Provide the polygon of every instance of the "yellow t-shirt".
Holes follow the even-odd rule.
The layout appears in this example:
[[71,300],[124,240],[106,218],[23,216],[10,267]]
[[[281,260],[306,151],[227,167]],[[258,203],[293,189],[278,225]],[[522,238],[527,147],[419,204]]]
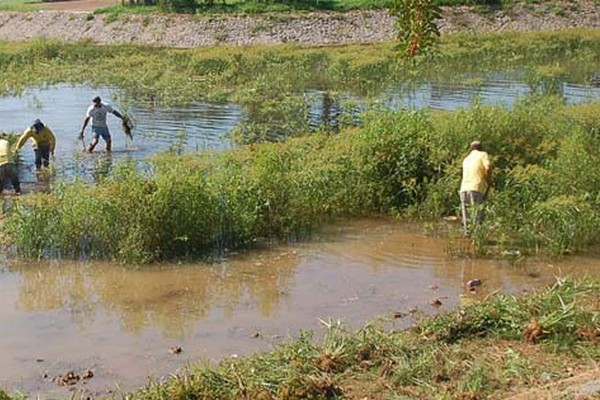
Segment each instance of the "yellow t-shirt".
[[26,129],[23,133],[19,138],[15,146],[17,150],[21,149],[30,137],[33,141],[33,145],[34,149],[38,148],[40,144],[48,143],[50,146],[50,151],[54,153],[55,147],[55,137],[50,129],[45,125],[40,132],[36,133],[34,129],[30,128]]
[[0,166],[13,162],[10,146],[9,142],[8,141],[4,139],[0,139]]
[[460,190],[461,192],[470,191],[477,191],[483,193],[485,193],[488,184],[487,179],[487,171],[491,166],[488,154],[485,152],[477,150],[472,150],[469,154],[463,161],[463,175]]

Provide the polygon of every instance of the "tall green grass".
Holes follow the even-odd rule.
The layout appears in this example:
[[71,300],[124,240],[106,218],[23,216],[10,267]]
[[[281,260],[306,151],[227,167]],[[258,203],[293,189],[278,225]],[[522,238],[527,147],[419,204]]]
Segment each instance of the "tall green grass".
[[[220,248],[245,245],[263,237],[289,238],[305,234],[324,219],[331,217],[368,214],[408,205],[416,198],[414,176],[423,160],[423,154],[412,150],[425,145],[414,134],[428,129],[423,116],[417,113],[391,115],[385,132],[381,132],[379,123],[374,122],[363,129],[336,136],[321,134],[280,143],[246,146],[227,152],[182,156],[166,154],[153,160],[154,173],[146,178],[131,165],[123,165],[112,175],[95,187],[80,183],[59,185],[51,195],[38,194],[22,198],[3,227],[23,255],[34,257],[48,255],[64,257],[107,257],[129,262],[141,262],[199,255]],[[406,168],[394,169],[405,163],[410,163]]]
[[15,245],[20,254],[31,257],[43,256],[112,258],[126,262],[146,262],[175,258],[196,257],[220,249],[249,245],[265,237],[287,239],[305,236],[329,218],[390,214],[428,219],[457,214],[461,162],[469,142],[478,138],[492,156],[496,179],[487,206],[488,217],[483,227],[482,246],[490,234],[502,246],[518,246],[527,251],[543,250],[556,254],[577,250],[598,242],[600,229],[600,183],[595,129],[600,113],[591,114],[590,109],[600,110],[600,103],[582,106],[582,116],[579,120],[578,106],[566,107],[553,98],[523,100],[511,110],[479,105],[456,112],[431,115],[424,111],[374,111],[364,116],[364,124],[357,128],[349,128],[336,135],[321,133],[290,139],[283,143],[266,143],[243,146],[229,151],[183,155],[168,153],[152,160],[152,172],[145,176],[133,165],[123,164],[95,187],[80,182],[58,185],[51,193],[21,197],[1,228],[6,240]]

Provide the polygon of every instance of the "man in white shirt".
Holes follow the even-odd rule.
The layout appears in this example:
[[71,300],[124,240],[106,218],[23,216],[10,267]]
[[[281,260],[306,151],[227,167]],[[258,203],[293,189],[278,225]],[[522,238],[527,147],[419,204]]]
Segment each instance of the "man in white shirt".
[[79,137],[83,140],[84,132],[91,118],[92,121],[91,126],[93,138],[87,150],[88,152],[92,152],[98,143],[100,135],[106,143],[106,151],[110,152],[112,143],[106,120],[107,114],[111,113],[122,120],[124,120],[124,116],[116,110],[113,109],[110,105],[102,103],[101,98],[97,96],[92,100],[92,105],[88,108]]

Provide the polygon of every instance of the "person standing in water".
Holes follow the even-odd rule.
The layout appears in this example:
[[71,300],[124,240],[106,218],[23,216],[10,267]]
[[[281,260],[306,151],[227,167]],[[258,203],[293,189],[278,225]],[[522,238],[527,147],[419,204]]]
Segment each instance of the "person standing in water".
[[474,209],[474,216],[475,222],[480,222],[482,218],[482,214],[478,208],[484,202],[492,183],[492,168],[488,153],[484,152],[480,141],[477,140],[470,143],[470,151],[463,161],[462,168],[462,180],[460,190],[460,196],[462,216],[462,224],[464,233],[467,234],[469,225],[469,209]]
[[100,97],[96,96],[92,101],[91,105],[88,109],[85,117],[83,123],[79,137],[82,141],[84,137],[84,132],[91,118],[92,140],[87,150],[90,154],[95,148],[99,141],[99,137],[103,138],[106,144],[106,151],[111,153],[112,142],[106,119],[108,113],[111,113],[122,120],[127,121],[121,113],[114,109],[109,105],[102,102]]
[[33,141],[33,145],[35,156],[35,165],[37,170],[39,170],[43,167],[49,167],[50,159],[50,154],[54,155],[56,140],[54,135],[50,128],[43,123],[40,119],[36,119],[33,124],[22,133],[15,145],[16,150],[18,151],[23,147],[27,140],[31,138]]
[[13,161],[13,156],[11,150],[9,141],[6,138],[6,134],[2,133],[0,136],[0,193],[2,193],[8,180],[11,183],[16,195],[20,195],[21,191],[20,183],[18,175],[18,170],[16,165]]

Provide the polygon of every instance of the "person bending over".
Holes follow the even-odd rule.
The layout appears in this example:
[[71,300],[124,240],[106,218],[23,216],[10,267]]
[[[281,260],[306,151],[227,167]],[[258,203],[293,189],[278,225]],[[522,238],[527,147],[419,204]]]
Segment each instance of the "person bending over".
[[56,140],[54,135],[50,128],[43,123],[40,119],[36,119],[33,124],[24,131],[15,145],[16,150],[18,151],[23,147],[27,140],[31,138],[33,141],[33,147],[35,155],[35,165],[37,170],[40,170],[42,166],[48,167],[50,162],[50,154],[54,155]]

